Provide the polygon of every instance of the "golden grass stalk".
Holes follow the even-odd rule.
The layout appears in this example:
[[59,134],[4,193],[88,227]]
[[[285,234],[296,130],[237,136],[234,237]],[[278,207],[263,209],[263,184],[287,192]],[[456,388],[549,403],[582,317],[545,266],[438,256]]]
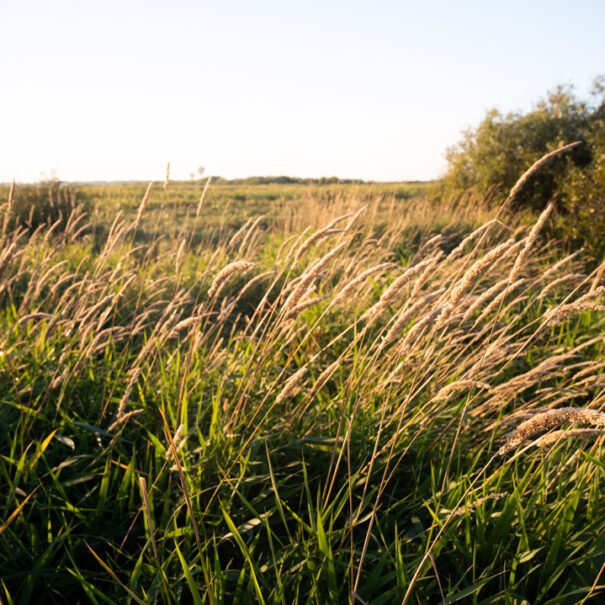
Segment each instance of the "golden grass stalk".
[[4,253],[0,261],[0,278],[2,277],[8,265],[11,261],[15,253],[17,246],[16,242],[12,242],[8,248]]
[[170,162],[168,162],[166,168],[165,180],[163,185],[163,189],[166,190],[169,183],[170,177]]
[[430,323],[438,319],[441,315],[443,311],[443,307],[438,307],[428,313],[412,326],[405,338],[401,348],[401,352],[407,351],[417,339],[424,328]]
[[595,311],[605,311],[605,305],[601,305],[593,302],[593,299],[605,294],[605,286],[600,286],[595,289],[588,292],[571,303],[563,304],[556,307],[549,312],[546,316],[547,323],[552,324],[565,319],[572,314],[590,310]]
[[472,286],[479,276],[487,270],[492,265],[501,258],[503,254],[514,242],[511,238],[491,250],[472,265],[452,288],[443,306],[442,312],[437,320],[437,327],[444,325],[464,295]]
[[556,309],[549,317],[547,322],[550,326],[564,320],[572,314],[588,311],[602,312],[605,311],[605,305],[602,305],[587,301],[577,301],[568,305],[564,305]]
[[23,325],[28,322],[31,321],[51,319],[54,317],[52,314],[44,313],[33,313],[20,318],[17,323],[19,325]]
[[605,259],[604,259],[596,271],[593,280],[591,284],[590,291],[592,291],[596,290],[599,286],[600,281],[604,272],[605,272]]
[[513,201],[526,183],[531,175],[541,168],[545,164],[555,157],[582,144],[582,141],[575,141],[546,154],[535,162],[531,167],[522,174],[513,187],[503,205],[504,206]]
[[[275,256],[276,261],[280,259],[284,250],[289,243],[296,239],[299,243],[302,239],[301,234],[295,233],[284,239],[283,240]],[[293,250],[297,248],[295,244],[290,251],[291,254]],[[307,228],[304,233],[308,230],[308,226]]]
[[281,258],[282,253],[288,243],[294,239],[295,241],[289,249],[287,254],[284,260],[284,264],[288,265],[291,260],[293,256],[296,252],[304,239],[307,233],[311,230],[311,226],[307,226],[298,236],[295,235],[286,239],[281,245],[276,256],[276,260],[277,259]]
[[204,188],[200,197],[200,199],[197,208],[195,217],[198,218],[201,212],[202,207],[206,198],[212,179],[212,176],[208,176],[206,180]]
[[558,427],[564,424],[588,424],[594,427],[605,428],[605,413],[593,409],[572,407],[566,407],[537,413],[527,420],[521,423],[513,433],[508,438],[506,442],[498,451],[496,455],[503,455],[508,453],[526,441],[537,435]]
[[406,309],[401,312],[389,330],[383,338],[379,347],[379,351],[381,351],[394,341],[407,323],[409,322],[412,317],[428,304],[434,300],[444,292],[443,287],[441,289],[426,295]]
[[[306,277],[305,272],[304,271],[301,275],[293,279],[285,285],[282,289],[282,294],[292,293],[300,284],[302,280]],[[326,274],[321,273],[317,273],[315,277],[318,280],[327,278]],[[303,294],[306,295],[307,291]]]
[[529,254],[529,252],[534,244],[541,229],[554,208],[554,204],[550,202],[541,214],[528,235],[525,241],[525,245],[519,254],[514,264],[510,274],[509,279],[512,283],[514,281],[522,270]]
[[433,248],[439,242],[446,238],[441,234],[437,234],[424,243],[414,256],[410,262],[410,266],[415,265],[418,260],[428,251]]
[[169,448],[172,452],[183,491],[193,530],[196,542],[199,548],[201,543],[193,508],[183,469],[178,456],[175,441],[171,435],[164,412],[160,408],[160,412],[164,423],[164,431],[169,443]]
[[[235,309],[236,304],[236,300],[226,298],[221,299],[221,305],[217,317],[217,323],[220,324],[225,322],[232,314]],[[234,328],[237,324],[237,320],[232,324]]]
[[172,439],[174,447],[174,449],[170,443],[165,455],[166,462],[170,460],[174,457],[175,452],[178,453],[183,446],[185,442],[183,439],[183,435],[184,425],[180,424],[177,429]]
[[548,281],[551,276],[555,273],[563,266],[577,257],[585,251],[582,247],[574,252],[563,258],[555,263],[548,269],[544,272],[540,279],[543,281]]
[[240,261],[235,261],[229,264],[220,271],[218,273],[212,281],[208,294],[208,298],[213,298],[220,290],[234,273],[248,269],[255,265],[255,263],[249,261],[239,260]]
[[155,559],[159,562],[159,559],[155,540],[154,531],[148,497],[146,481],[144,477],[139,477],[139,482],[144,505],[145,517],[147,522],[148,528],[150,534],[150,538]]
[[244,233],[254,219],[254,217],[249,217],[246,221],[232,236],[227,243],[227,247],[235,246],[234,245]]
[[494,298],[485,308],[479,317],[479,321],[480,321],[489,315],[492,311],[496,309],[506,297],[508,295],[515,290],[521,285],[527,281],[526,278],[521,278],[510,284],[504,288],[501,292],[497,294]]
[[299,304],[305,295],[309,287],[319,274],[322,268],[344,248],[348,243],[342,242],[330,251],[310,265],[300,277],[295,288],[286,300],[284,304],[284,309],[286,312],[291,308]]
[[321,372],[317,378],[309,394],[309,397],[312,397],[322,389],[333,374],[340,365],[343,359],[338,358]]
[[476,229],[464,238],[457,247],[452,250],[447,257],[447,260],[451,260],[462,254],[465,247],[493,224],[497,222],[497,219],[492,219]]
[[348,282],[333,299],[332,304],[334,304],[340,301],[346,297],[348,293],[355,289],[359,285],[367,280],[367,278],[377,273],[382,272],[387,269],[396,266],[393,262],[386,262],[385,263],[381,263],[364,271],[360,274]]
[[312,298],[310,297],[305,297],[296,305],[289,310],[286,314],[284,319],[291,319],[295,317],[305,310],[329,298],[329,296],[320,296]]
[[236,300],[238,301],[242,299],[247,293],[259,283],[269,276],[275,273],[273,269],[254,276],[248,281],[240,291],[237,296]]
[[599,436],[605,435],[605,431],[598,429],[590,429],[586,428],[584,429],[577,429],[559,430],[553,431],[542,436],[533,442],[533,445],[537,447],[544,447],[552,445],[564,439],[575,438]]
[[367,310],[361,318],[363,320],[372,321],[388,306],[392,303],[403,288],[413,277],[417,275],[427,266],[433,263],[437,255],[420,262],[413,266],[407,268],[402,275],[392,282],[390,286],[383,293],[377,303]]
[[260,222],[264,217],[264,215],[260,215],[253,222],[248,230],[245,234],[239,248],[239,254],[243,254],[245,248],[258,226]]
[[[115,422],[111,426],[113,427],[116,423],[121,424],[124,419],[128,417],[128,413],[125,411],[131,394],[135,384],[139,377],[141,372],[142,371],[140,367],[136,367],[131,374],[130,378],[124,393],[119,403],[118,407],[117,418]],[[152,342],[151,338],[149,342]]]
[[162,340],[167,337],[170,333],[168,325],[174,318],[179,299],[183,297],[183,292],[178,292],[165,308],[161,316],[147,342],[135,359],[129,371],[130,378],[125,391],[119,403],[117,417],[118,421],[122,419],[125,415],[126,407],[133,389],[142,371],[142,363],[149,355],[154,347],[158,346],[158,340]]
[[95,266],[99,271],[103,267],[111,251],[118,242],[120,237],[126,230],[125,222],[121,220],[123,212],[119,210],[111,226],[102,250],[95,262]]
[[7,203],[4,216],[2,232],[2,236],[5,236],[7,232],[8,226],[12,212],[13,206],[15,186],[15,181],[13,178],[9,191]]
[[[136,231],[139,225],[148,202],[150,195],[153,183],[151,181],[147,188],[138,210],[137,215],[134,222],[132,226],[132,230]],[[108,244],[109,242],[109,236],[108,238]]]
[[142,409],[136,409],[124,414],[120,415],[119,412],[115,421],[108,427],[107,432],[111,433],[117,428],[128,421],[130,419],[140,414],[145,410]]
[[[354,216],[354,214],[350,212],[335,218],[324,228],[329,229],[331,229],[335,227],[338,223],[350,217],[356,218],[361,212],[359,211]],[[362,211],[366,208],[364,207],[360,210]]]
[[[601,369],[605,368],[605,362],[597,363],[590,361],[585,363],[586,367],[584,369],[574,373],[574,381],[578,381],[582,378],[588,375],[595,374]],[[601,376],[605,377],[605,373]]]
[[185,250],[186,244],[186,238],[183,237],[180,242],[177,251],[175,261],[175,273],[179,273],[181,268]]
[[447,399],[451,393],[460,390],[481,389],[491,391],[492,389],[491,385],[485,382],[468,379],[462,379],[449,384],[440,389],[440,390],[431,400],[431,402],[443,401]]
[[573,355],[570,351],[564,354],[549,357],[537,365],[526,372],[522,374],[516,374],[506,382],[497,385],[494,390],[499,393],[512,394],[528,388],[540,380],[545,376],[552,373],[555,369],[559,367]]
[[308,370],[306,366],[304,366],[298,370],[285,382],[284,386],[280,392],[276,397],[275,404],[279,404],[289,397],[295,395],[298,390],[298,384],[306,374]]
[[368,208],[367,204],[362,206],[352,215],[352,219],[348,222],[346,228],[345,226],[345,231],[349,231],[350,229],[359,217]]
[[575,282],[580,282],[586,279],[587,275],[582,273],[578,274],[574,273],[570,273],[563,276],[549,283],[544,287],[540,293],[537,298],[542,299],[546,297],[550,292],[560,285],[564,283],[572,281]]
[[469,320],[476,310],[480,308],[508,283],[508,278],[499,281],[478,296],[467,309],[463,317],[463,321]]
[[199,323],[203,317],[195,316],[193,317],[185,318],[177,323],[171,330],[169,334],[169,337],[173,336],[179,332]]
[[[440,249],[432,258],[432,262],[428,263],[421,274],[416,280],[409,296],[410,301],[411,300],[415,299],[429,278],[434,275],[435,270],[435,266],[439,263],[441,259],[444,255]],[[445,289],[442,289],[441,292],[445,292]]]
[[304,241],[296,251],[294,255],[294,263],[296,264],[307,250],[315,243],[321,239],[337,233],[343,233],[345,229],[334,229],[333,226],[344,219],[352,215],[350,214],[346,214],[340,217],[339,217],[321,229],[315,232]]

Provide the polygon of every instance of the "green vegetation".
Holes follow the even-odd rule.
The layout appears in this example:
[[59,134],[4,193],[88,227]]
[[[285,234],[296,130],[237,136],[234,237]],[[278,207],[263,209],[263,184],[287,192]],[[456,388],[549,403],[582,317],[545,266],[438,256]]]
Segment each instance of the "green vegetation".
[[50,226],[53,231],[62,231],[66,229],[69,220],[81,220],[83,214],[90,209],[89,201],[86,195],[72,186],[62,184],[58,181],[53,179],[39,183],[30,185],[22,185],[8,190],[7,195],[10,200],[10,209],[4,213],[4,230],[22,228],[31,231],[43,226]]
[[558,87],[526,113],[512,112],[505,115],[496,110],[491,110],[476,128],[467,130],[458,144],[448,150],[448,172],[440,185],[443,189],[460,194],[472,189],[497,205],[503,201],[521,173],[545,154],[574,141],[582,141],[581,145],[549,162],[525,184],[522,195],[514,200],[513,207],[540,211],[551,200],[555,200],[559,215],[557,235],[576,246],[587,244],[599,255],[605,252],[605,94],[605,77],[595,80],[592,96],[587,100],[578,99],[571,87]]
[[539,237],[553,217],[509,216],[504,223],[490,204],[427,197],[421,184],[238,184],[218,182],[200,204],[203,182],[156,184],[146,197],[144,184],[83,186],[75,195],[89,204],[87,217],[65,222],[62,229],[21,229],[13,214],[20,187],[4,207],[0,267],[0,597],[8,603],[403,603],[591,603],[605,589],[605,489],[601,416],[566,415],[552,430],[578,424],[574,432],[537,434],[517,426],[542,411],[568,406],[600,410],[605,406],[603,266]]

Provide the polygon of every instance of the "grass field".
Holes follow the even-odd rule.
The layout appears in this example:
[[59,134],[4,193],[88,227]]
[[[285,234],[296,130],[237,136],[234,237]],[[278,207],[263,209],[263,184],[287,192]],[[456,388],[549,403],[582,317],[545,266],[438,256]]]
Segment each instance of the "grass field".
[[3,188],[0,297],[0,598],[7,603],[453,603],[568,604],[601,602],[605,585],[605,489],[603,435],[605,428],[604,279],[601,261],[543,238],[552,216],[513,216],[473,199],[436,199],[424,184],[234,184],[185,183],[81,186],[53,227],[26,219],[16,191]]

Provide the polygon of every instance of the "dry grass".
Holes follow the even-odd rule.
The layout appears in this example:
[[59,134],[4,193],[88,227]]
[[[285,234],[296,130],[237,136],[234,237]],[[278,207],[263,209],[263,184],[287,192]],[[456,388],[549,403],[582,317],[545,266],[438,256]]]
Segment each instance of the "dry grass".
[[[59,522],[92,535],[111,519],[118,529],[98,542],[123,585],[160,603],[164,589],[204,593],[206,601],[250,600],[334,602],[387,596],[396,602],[413,592],[431,552],[447,597],[478,593],[467,568],[496,594],[560,595],[539,573],[549,576],[551,560],[571,569],[556,553],[541,553],[538,542],[555,540],[539,519],[553,503],[547,485],[572,471],[542,467],[534,453],[491,467],[495,454],[508,454],[537,436],[534,446],[553,445],[571,437],[588,439],[595,457],[604,421],[602,268],[592,271],[574,254],[565,256],[539,240],[549,209],[529,229],[504,226],[488,208],[426,201],[402,206],[396,198],[341,196],[305,199],[295,211],[257,212],[228,228],[229,209],[216,217],[213,231],[200,229],[212,207],[208,178],[200,198],[190,204],[190,233],[177,220],[170,234],[152,230],[166,217],[154,198],[171,194],[148,187],[136,211],[112,220],[101,242],[77,235],[82,225],[74,219],[51,247],[47,230],[5,232],[0,247],[0,286],[4,303],[0,363],[6,419],[14,438],[0,467],[13,488],[2,504],[10,516],[22,481],[27,494],[39,483],[53,495],[35,513],[52,517],[12,523],[7,544],[15,550],[21,533],[54,526],[61,497],[87,513]],[[600,523],[600,484],[582,490],[596,475],[587,461],[576,464],[578,498],[593,523]],[[83,570],[52,552],[53,567],[68,566],[72,583],[103,587],[99,569]],[[52,432],[75,442],[73,459],[63,468],[59,446],[42,451],[38,446]],[[538,549],[530,580],[499,573],[532,549]],[[72,465],[97,487],[67,483],[62,497],[54,477]],[[78,536],[51,537],[68,542],[69,555],[77,562]],[[460,228],[445,235],[432,232],[439,219]],[[428,600],[439,594],[434,579],[423,579]],[[106,590],[115,601],[125,595],[118,582]],[[528,497],[540,473],[541,501]],[[508,526],[483,512],[495,506]],[[585,542],[591,557],[600,553],[600,543]],[[585,586],[568,571],[568,586]],[[387,569],[391,586],[379,581]],[[590,427],[560,430],[576,423]],[[43,470],[37,459],[50,456]]]

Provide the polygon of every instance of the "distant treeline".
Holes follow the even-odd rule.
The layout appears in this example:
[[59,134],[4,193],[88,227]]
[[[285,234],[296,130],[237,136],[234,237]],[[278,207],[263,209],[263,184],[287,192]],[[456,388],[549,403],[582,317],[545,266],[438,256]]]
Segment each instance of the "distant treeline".
[[222,177],[213,177],[213,182],[218,183],[238,185],[290,184],[307,185],[342,184],[362,184],[366,182],[361,179],[341,179],[337,177],[304,178],[285,176],[256,176],[252,177],[233,179],[226,179]]
[[[235,185],[261,185],[284,184],[313,185],[336,184],[358,184],[371,183],[374,181],[365,181],[361,179],[342,179],[335,177],[305,178],[285,176],[257,176],[242,178],[229,179],[218,176],[212,176],[212,181],[214,184]],[[126,180],[124,181],[83,181],[71,183],[77,185],[97,185],[146,183],[149,181],[139,180]],[[204,176],[193,181],[185,180],[180,181],[178,180],[172,182],[188,183],[189,182],[198,182],[208,177]],[[4,183],[7,186],[11,183]]]
[[244,178],[230,179],[213,176],[213,183],[217,184],[248,185],[291,184],[303,185],[354,184],[374,184],[404,182],[410,184],[425,184],[431,181],[417,180],[385,181],[378,181],[358,179],[346,179],[335,177],[306,178],[286,176],[256,176]]

